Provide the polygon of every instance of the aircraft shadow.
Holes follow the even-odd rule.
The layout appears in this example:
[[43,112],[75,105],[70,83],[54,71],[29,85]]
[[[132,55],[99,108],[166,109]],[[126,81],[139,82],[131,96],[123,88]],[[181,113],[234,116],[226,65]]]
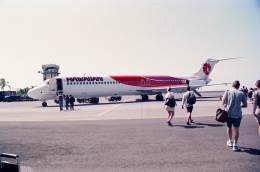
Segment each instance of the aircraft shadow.
[[[121,104],[125,103],[124,104],[139,103],[150,102],[154,100],[150,100],[148,101],[129,101],[125,102],[121,101],[116,102],[112,102],[102,103],[104,102],[95,104],[91,103],[88,103],[74,104],[74,107],[87,106],[93,106],[106,105]],[[46,107],[57,107],[55,108],[59,107],[59,104],[55,105],[49,105]],[[156,101],[155,99],[154,101]],[[41,107],[40,105],[39,107]]]
[[[76,104],[73,106],[77,107],[78,105],[78,107],[83,106],[87,106],[102,105],[120,104],[124,103],[125,104],[138,103],[153,102],[159,102],[156,100],[150,100],[144,101],[141,99],[135,99],[137,100],[128,101],[124,102],[124,101],[106,102],[98,103],[99,104],[87,103]],[[219,99],[215,100],[210,100],[206,99],[208,100],[201,99],[201,98],[200,96],[199,100],[197,98],[197,101],[214,101],[219,101]],[[58,103],[57,105],[49,105],[46,107],[59,107]],[[178,102],[182,101],[182,99],[180,98],[176,98],[178,99],[174,99]],[[158,101],[163,103],[165,101]],[[214,98],[212,97],[207,97],[210,98]],[[39,107],[41,107],[40,105]]]

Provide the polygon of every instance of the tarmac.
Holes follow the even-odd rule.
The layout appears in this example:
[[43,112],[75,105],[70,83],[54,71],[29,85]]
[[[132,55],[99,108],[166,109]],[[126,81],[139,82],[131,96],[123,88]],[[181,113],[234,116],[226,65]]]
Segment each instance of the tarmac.
[[22,172],[53,172],[66,171],[117,172],[136,172],[179,171],[184,172],[188,171],[227,172],[231,171],[248,172],[260,172],[260,137],[258,133],[258,126],[252,114],[252,104],[248,102],[248,108],[243,109],[243,117],[240,129],[240,136],[238,144],[241,148],[241,152],[233,152],[231,148],[226,145],[227,137],[225,124],[215,121],[215,113],[218,108],[222,108],[219,96],[223,92],[211,92],[203,94],[202,98],[197,99],[192,116],[195,122],[189,126],[186,123],[187,115],[186,111],[181,109],[180,102],[181,94],[175,94],[178,99],[175,115],[172,121],[173,127],[168,126],[166,122],[167,114],[163,106],[163,102],[151,100],[145,102],[141,101],[139,96],[123,96],[121,102],[110,102],[102,97],[99,104],[76,104],[74,111],[66,110],[60,111],[58,105],[52,101],[48,101],[48,107],[42,107],[40,101],[30,102],[0,102],[0,151],[20,155]]

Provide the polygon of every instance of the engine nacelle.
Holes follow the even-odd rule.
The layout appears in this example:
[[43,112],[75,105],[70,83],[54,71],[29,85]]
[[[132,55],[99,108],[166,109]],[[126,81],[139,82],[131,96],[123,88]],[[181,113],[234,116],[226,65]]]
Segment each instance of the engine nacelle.
[[185,83],[189,83],[190,86],[205,86],[206,84],[207,83],[203,80],[189,80]]

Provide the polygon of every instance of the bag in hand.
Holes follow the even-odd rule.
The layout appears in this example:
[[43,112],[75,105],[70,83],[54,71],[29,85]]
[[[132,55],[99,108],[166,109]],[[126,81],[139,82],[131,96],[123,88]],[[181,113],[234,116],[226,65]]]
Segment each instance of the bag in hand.
[[176,105],[175,99],[173,99],[167,98],[165,102],[165,106],[166,105],[170,107],[175,107],[175,103]]
[[218,110],[217,108],[216,115],[216,119],[215,117],[216,121],[223,123],[227,122],[228,115],[227,111],[223,110],[219,108]]

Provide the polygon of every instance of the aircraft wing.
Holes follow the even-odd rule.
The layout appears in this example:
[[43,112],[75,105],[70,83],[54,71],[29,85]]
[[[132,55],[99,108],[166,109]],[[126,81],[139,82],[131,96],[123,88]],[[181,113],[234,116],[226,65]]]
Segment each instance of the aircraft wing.
[[[161,93],[167,93],[167,88],[169,87],[152,87],[148,88],[135,90],[144,94],[152,94],[150,95]],[[172,86],[171,89],[172,87],[172,92],[179,93],[186,92],[187,85],[186,87],[186,85],[181,85],[183,86]],[[190,86],[192,91],[193,90],[194,90],[202,86],[200,85],[194,85]]]
[[227,84],[232,84],[230,83],[222,83],[218,84],[209,84],[204,86],[211,86],[222,85],[226,85],[227,87]]

